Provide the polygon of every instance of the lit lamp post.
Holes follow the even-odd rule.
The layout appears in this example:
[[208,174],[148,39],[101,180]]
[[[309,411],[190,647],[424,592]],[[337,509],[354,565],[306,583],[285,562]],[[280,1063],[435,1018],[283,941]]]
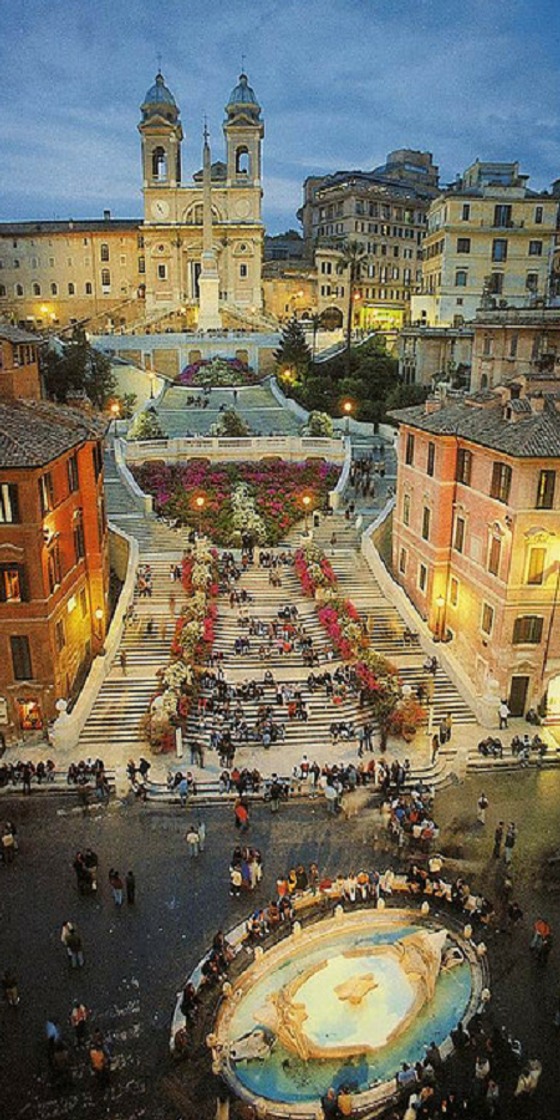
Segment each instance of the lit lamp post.
[[350,417],[354,407],[353,402],[349,400],[344,401],[342,406],[344,414],[345,420],[344,432],[347,437],[350,433]]
[[120,415],[120,406],[119,402],[115,402],[111,405],[110,410],[114,420],[114,429],[115,437],[119,436],[118,435],[118,422]]
[[302,499],[302,503],[304,507],[305,517],[305,534],[308,535],[309,529],[309,512],[312,500],[310,496],[306,494]]
[[102,625],[104,617],[104,612],[102,608],[97,608],[95,611],[95,618],[97,625],[95,628],[95,636],[99,644],[99,648],[98,652],[101,657],[105,654],[104,643],[103,625]]
[[198,513],[198,535],[201,536],[201,525],[202,513],[205,503],[205,497],[201,495],[195,498],[195,505],[197,509]]

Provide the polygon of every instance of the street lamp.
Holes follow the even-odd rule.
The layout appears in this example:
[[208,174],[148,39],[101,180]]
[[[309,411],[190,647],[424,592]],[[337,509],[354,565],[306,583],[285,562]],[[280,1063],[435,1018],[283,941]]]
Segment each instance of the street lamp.
[[150,400],[154,400],[154,390],[155,374],[152,372],[149,373],[150,387]]
[[198,535],[201,536],[201,525],[202,513],[205,503],[205,496],[200,495],[195,498],[195,505],[197,509],[198,513]]
[[114,420],[114,427],[115,437],[119,436],[118,435],[118,422],[120,415],[120,402],[113,402],[110,407],[110,410]]
[[312,498],[307,494],[302,497],[302,503],[304,507],[305,515],[305,532],[308,536],[309,526],[309,511],[312,500]]
[[352,401],[347,400],[343,402],[342,408],[344,413],[345,419],[345,425],[344,429],[345,435],[349,435],[350,431],[350,416],[353,410],[354,406]]

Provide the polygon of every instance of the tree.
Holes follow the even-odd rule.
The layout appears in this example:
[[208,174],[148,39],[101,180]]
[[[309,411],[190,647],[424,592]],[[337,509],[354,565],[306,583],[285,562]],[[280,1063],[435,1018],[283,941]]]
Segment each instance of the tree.
[[290,369],[300,381],[308,373],[311,362],[311,352],[305,338],[305,334],[301,325],[294,316],[282,329],[282,334],[279,347],[274,353],[274,358],[280,371]]
[[314,367],[316,352],[316,344],[317,334],[322,324],[322,317],[319,313],[314,313],[309,320],[312,326],[313,335],[312,336],[313,341],[312,346],[312,364]]
[[162,427],[155,409],[150,407],[144,411],[138,414],[126,435],[126,440],[143,440],[166,439],[166,433]]
[[47,392],[51,398],[64,403],[75,392],[83,390],[96,408],[103,409],[114,393],[117,381],[109,358],[92,348],[88,342],[82,328],[76,327],[69,342],[53,340],[49,347],[44,375]]
[[348,271],[347,283],[348,293],[346,328],[346,338],[345,361],[346,375],[349,376],[350,370],[350,358],[352,323],[355,289],[360,276],[361,264],[367,255],[365,247],[362,243],[354,239],[350,239],[344,243],[340,250],[340,261]]
[[308,435],[315,437],[324,437],[331,438],[333,434],[333,422],[331,418],[326,412],[314,411],[310,414],[307,427]]
[[229,408],[219,416],[216,426],[217,436],[238,437],[247,437],[251,435],[251,429],[242,416],[235,409]]

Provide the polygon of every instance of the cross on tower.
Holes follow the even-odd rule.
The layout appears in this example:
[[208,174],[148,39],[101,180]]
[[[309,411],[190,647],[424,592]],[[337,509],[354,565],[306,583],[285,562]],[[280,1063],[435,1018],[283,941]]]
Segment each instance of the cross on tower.
[[241,57],[241,67],[242,73],[245,73],[245,61],[246,55],[243,53]]

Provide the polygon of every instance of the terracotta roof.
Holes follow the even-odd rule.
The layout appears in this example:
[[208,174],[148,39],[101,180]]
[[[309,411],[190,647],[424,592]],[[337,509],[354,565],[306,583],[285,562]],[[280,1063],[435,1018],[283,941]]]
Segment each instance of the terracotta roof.
[[393,411],[388,415],[400,423],[437,435],[457,436],[493,450],[518,458],[560,458],[560,413],[550,404],[546,404],[542,411],[534,413],[529,417],[512,422],[505,419],[502,408],[476,408],[463,403],[446,405],[427,416],[423,405]]
[[110,421],[108,417],[98,413],[87,414],[83,411],[45,401],[22,401],[0,402],[0,469],[25,468],[36,468],[47,464],[87,440],[102,439]]

